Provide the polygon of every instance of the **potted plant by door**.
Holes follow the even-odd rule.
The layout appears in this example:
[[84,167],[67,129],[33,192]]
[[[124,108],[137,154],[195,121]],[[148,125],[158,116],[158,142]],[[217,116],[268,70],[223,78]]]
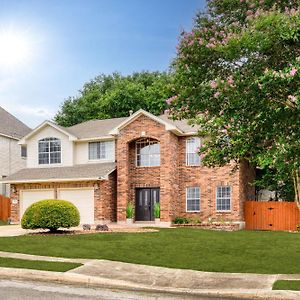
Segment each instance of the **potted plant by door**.
[[127,205],[126,210],[126,223],[128,224],[132,224],[133,222],[133,213],[134,207],[132,203],[130,201]]
[[160,223],[160,205],[159,203],[155,203],[154,206],[154,211],[155,223]]

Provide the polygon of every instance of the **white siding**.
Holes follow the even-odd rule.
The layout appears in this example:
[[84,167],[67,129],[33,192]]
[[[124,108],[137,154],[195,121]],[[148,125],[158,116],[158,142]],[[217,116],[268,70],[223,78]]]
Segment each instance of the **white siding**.
[[[6,137],[0,135],[0,173],[1,179],[3,176],[7,176],[18,171],[19,170],[26,167],[26,160],[22,158],[21,157],[21,147],[22,146],[18,145],[18,141],[10,138]],[[5,186],[4,184],[0,184],[0,194],[4,194],[5,190]],[[6,195],[9,195],[9,188],[7,184],[6,187]]]
[[85,164],[90,163],[109,162],[114,162],[115,160],[115,142],[110,143],[110,149],[107,149],[109,156],[108,154],[108,159],[104,160],[103,159],[95,160],[89,160],[89,142],[76,142],[75,145],[75,164]]
[[[42,167],[43,168],[49,167],[66,166],[72,166],[74,162],[73,147],[73,142],[69,140],[68,136],[52,127],[48,126],[38,132],[27,141],[27,167],[30,168]],[[46,164],[38,165],[38,140],[48,137],[52,137],[57,138],[61,140],[61,164]]]

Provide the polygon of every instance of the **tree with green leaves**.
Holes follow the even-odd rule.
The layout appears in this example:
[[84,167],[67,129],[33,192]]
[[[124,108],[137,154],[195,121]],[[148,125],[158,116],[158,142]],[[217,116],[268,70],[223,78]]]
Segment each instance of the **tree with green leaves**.
[[71,126],[78,123],[92,119],[103,119],[128,116],[130,110],[135,111],[141,108],[146,110],[156,115],[161,114],[166,107],[165,101],[171,94],[170,88],[172,79],[170,74],[163,72],[141,72],[126,76],[115,73],[111,75],[106,75],[102,74],[84,85],[78,96],[69,98],[65,100],[55,117],[55,121],[60,125],[65,126]]
[[209,166],[221,166],[233,160],[237,162],[245,159],[265,172],[259,183],[268,184],[281,192],[281,196],[292,197],[300,204],[300,180],[299,176],[300,160],[300,50],[300,14],[298,1],[270,0],[210,0],[207,11],[197,15],[192,32],[183,32],[178,47],[177,56],[174,63],[176,95],[167,100],[170,112],[174,118],[187,118],[200,127],[199,134],[208,138],[199,150],[205,164]]

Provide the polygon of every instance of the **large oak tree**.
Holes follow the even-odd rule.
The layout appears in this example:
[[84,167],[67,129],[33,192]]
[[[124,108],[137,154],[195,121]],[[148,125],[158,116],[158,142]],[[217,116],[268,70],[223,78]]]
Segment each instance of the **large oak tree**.
[[166,107],[165,101],[171,94],[170,86],[171,84],[171,75],[164,72],[137,72],[131,75],[123,76],[118,73],[110,75],[101,75],[86,83],[80,91],[78,96],[70,97],[64,101],[60,109],[55,117],[55,121],[60,125],[65,126],[69,126],[92,119],[102,119],[128,116],[130,110],[135,111],[141,108],[146,110],[156,115],[161,114]]

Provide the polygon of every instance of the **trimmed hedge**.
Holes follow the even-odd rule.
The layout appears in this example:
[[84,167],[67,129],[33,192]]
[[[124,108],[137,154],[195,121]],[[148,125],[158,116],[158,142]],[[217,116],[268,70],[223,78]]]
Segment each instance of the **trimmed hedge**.
[[50,229],[50,231],[56,231],[59,227],[67,228],[79,225],[80,219],[80,215],[78,209],[71,203],[67,201],[63,200],[54,200],[51,199],[47,200],[42,200],[35,203],[28,207],[25,212],[22,218],[21,223],[22,228],[27,229]]

